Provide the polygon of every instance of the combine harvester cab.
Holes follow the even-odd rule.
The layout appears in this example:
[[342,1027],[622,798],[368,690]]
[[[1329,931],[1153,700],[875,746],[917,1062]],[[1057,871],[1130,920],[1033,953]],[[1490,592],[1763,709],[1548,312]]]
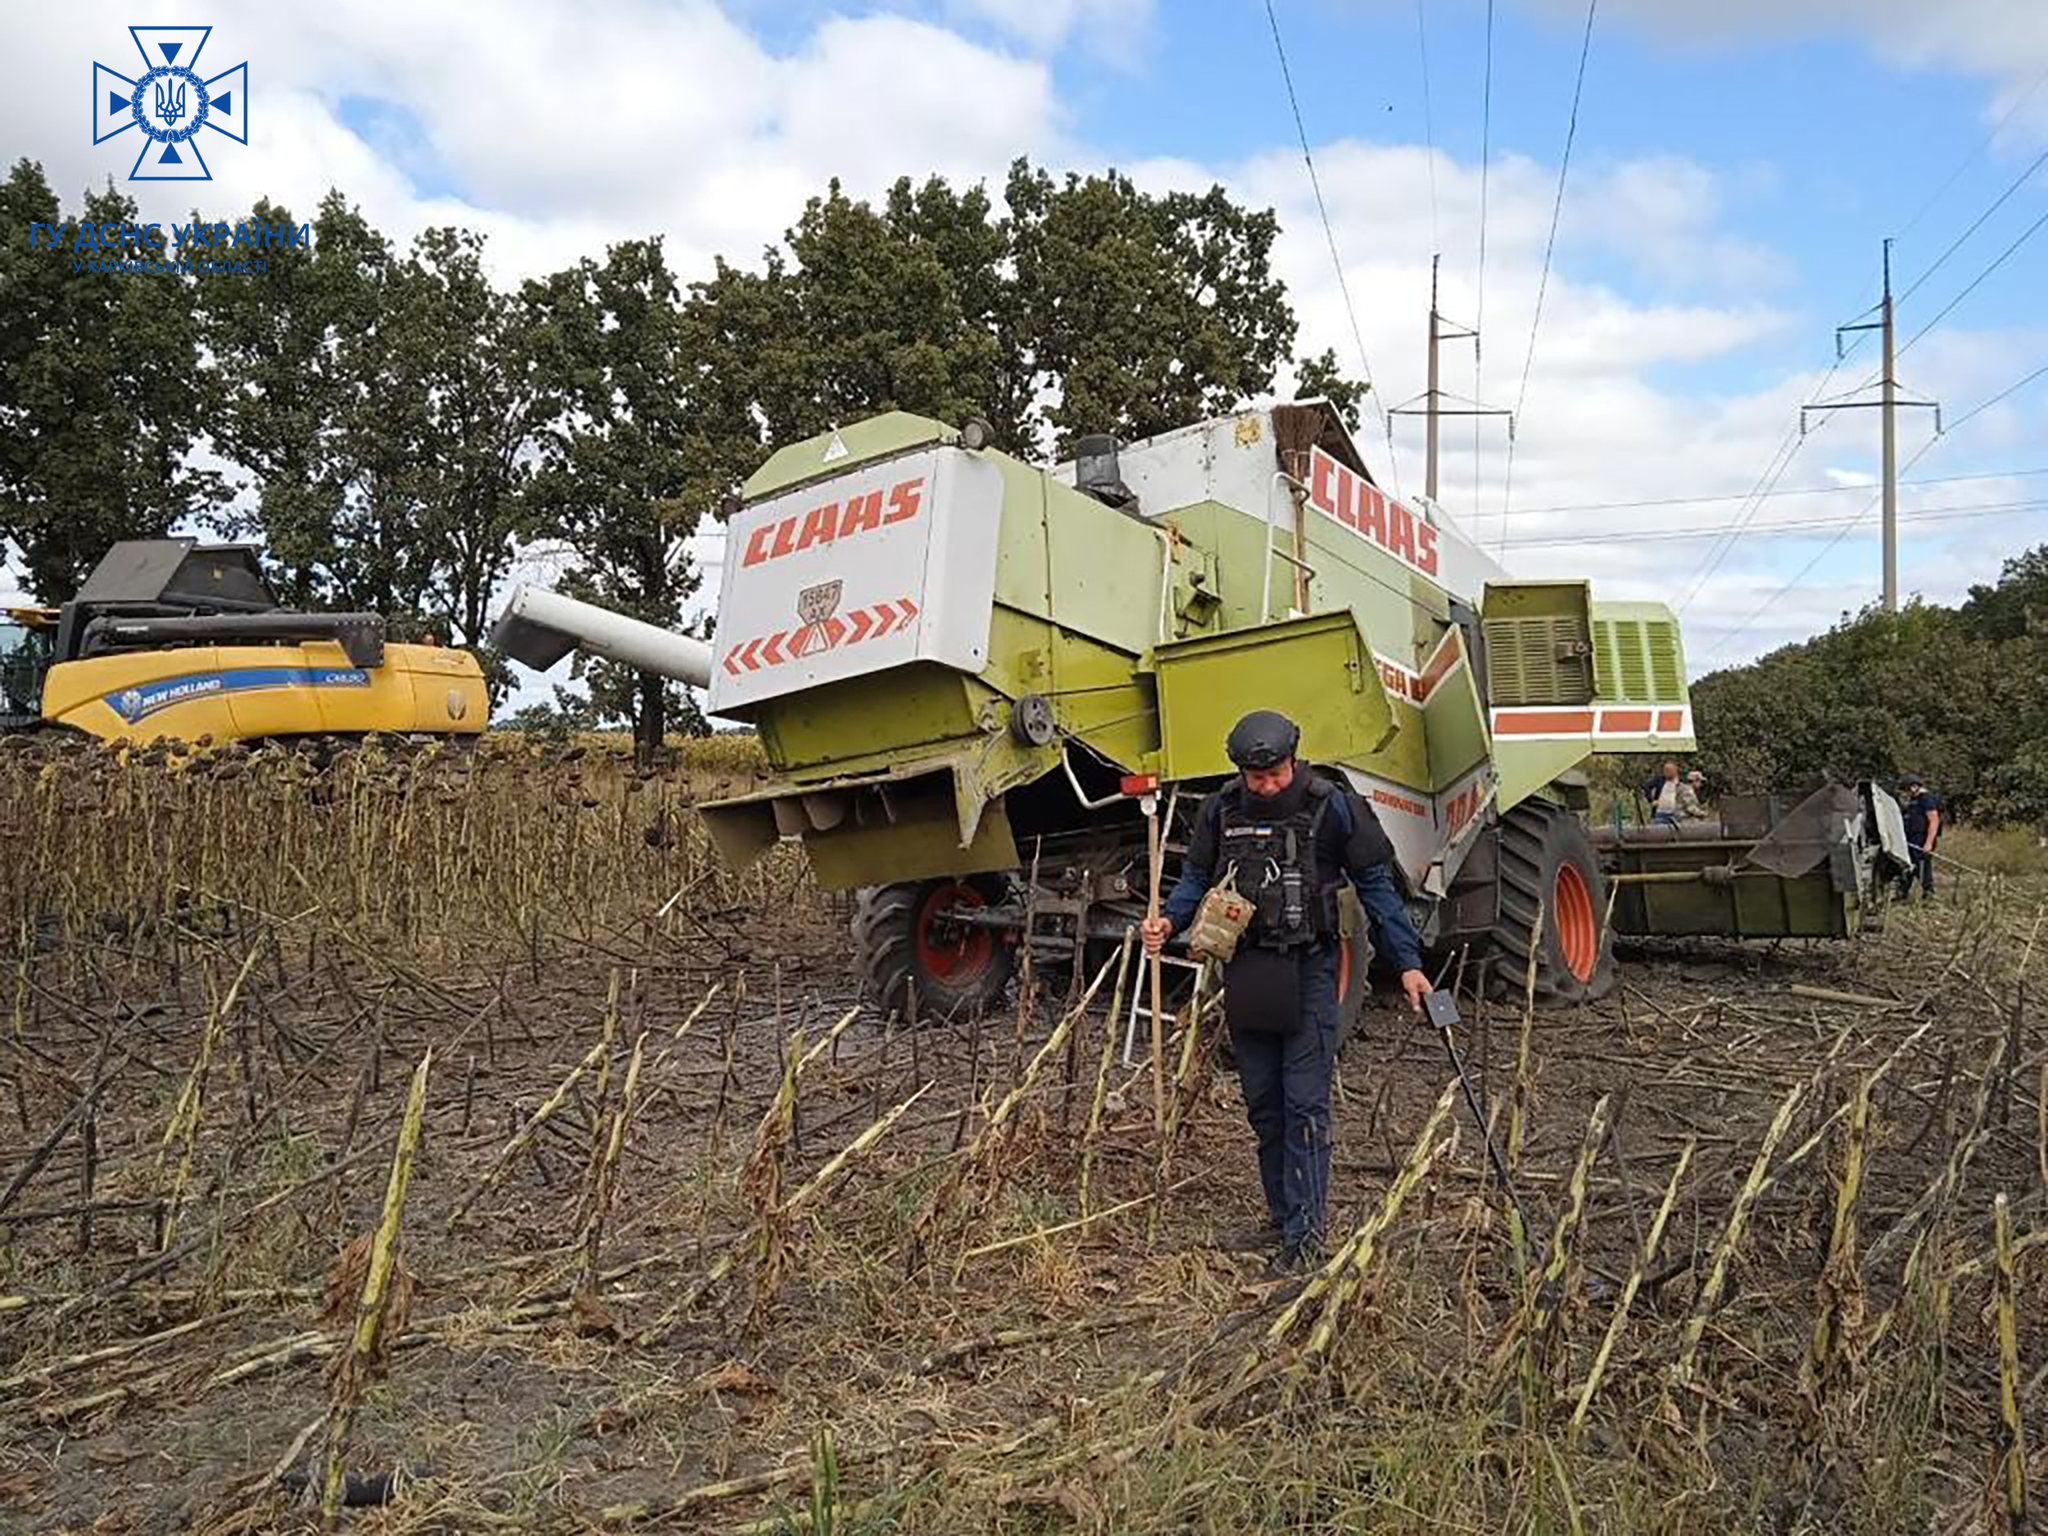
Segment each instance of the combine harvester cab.
[[[1594,604],[1586,582],[1514,582],[1433,507],[1404,503],[1378,486],[1328,404],[1308,402],[1239,413],[1131,445],[1087,438],[1076,461],[1045,470],[984,446],[987,433],[895,412],[780,449],[749,481],[729,523],[715,640],[708,652],[655,628],[531,589],[516,594],[501,636],[518,658],[543,667],[577,645],[709,687],[711,712],[757,728],[775,779],[764,789],[702,808],[721,853],[741,865],[782,838],[801,838],[821,884],[864,891],[854,930],[874,990],[887,1006],[941,1012],[994,1000],[1022,943],[1048,962],[1114,939],[1144,907],[1144,825],[1137,796],[1155,784],[1173,813],[1172,848],[1202,793],[1228,776],[1224,734],[1250,708],[1279,708],[1302,724],[1304,758],[1344,778],[1373,805],[1392,840],[1421,933],[1438,954],[1468,943],[1501,954],[1517,989],[1533,959],[1538,993],[1563,1000],[1596,995],[1610,983],[1603,875],[1582,822],[1577,769],[1593,751],[1683,751],[1693,745],[1677,626],[1660,604]],[[1354,1006],[1363,989],[1363,924],[1353,910],[1345,990]]]
[[473,654],[440,646],[386,643],[382,618],[368,613],[302,613],[280,608],[252,548],[177,538],[117,542],[61,610],[35,610],[36,630],[13,654],[6,691],[11,723],[60,727],[107,740],[146,741],[359,735],[374,732],[474,735],[484,729],[487,703],[482,673]]

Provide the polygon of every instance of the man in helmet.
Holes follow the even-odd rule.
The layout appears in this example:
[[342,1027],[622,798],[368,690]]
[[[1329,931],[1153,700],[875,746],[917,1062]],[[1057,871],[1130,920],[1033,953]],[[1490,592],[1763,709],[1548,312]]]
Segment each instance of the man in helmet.
[[1392,960],[1412,1009],[1430,989],[1416,935],[1390,867],[1394,851],[1369,804],[1298,762],[1299,729],[1283,715],[1263,709],[1246,715],[1230,732],[1225,751],[1241,775],[1200,803],[1178,883],[1142,932],[1148,954],[1188,925],[1211,885],[1229,875],[1256,913],[1226,970],[1226,1013],[1249,1122],[1255,1135],[1269,1223],[1254,1240],[1276,1246],[1275,1272],[1290,1272],[1315,1261],[1321,1251],[1330,1159],[1330,1088],[1339,1043],[1337,894],[1349,882],[1370,919],[1377,952]]

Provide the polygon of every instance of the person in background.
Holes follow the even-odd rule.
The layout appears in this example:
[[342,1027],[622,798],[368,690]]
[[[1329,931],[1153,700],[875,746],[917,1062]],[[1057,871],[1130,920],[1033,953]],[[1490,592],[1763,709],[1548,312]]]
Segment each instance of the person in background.
[[1905,830],[1912,862],[1898,883],[1897,895],[1900,900],[1907,900],[1917,879],[1925,899],[1931,900],[1934,893],[1934,854],[1943,822],[1939,799],[1926,785],[1923,776],[1908,773],[1901,781],[1904,792],[1901,797]]
[[1645,792],[1652,805],[1652,825],[1678,826],[1681,821],[1701,819],[1704,815],[1694,783],[1681,775],[1678,763],[1674,760],[1665,760],[1661,777],[1645,785]]
[[1693,792],[1697,818],[1707,818],[1711,814],[1706,808],[1706,776],[1702,770],[1695,768],[1688,771],[1685,776],[1686,783]]

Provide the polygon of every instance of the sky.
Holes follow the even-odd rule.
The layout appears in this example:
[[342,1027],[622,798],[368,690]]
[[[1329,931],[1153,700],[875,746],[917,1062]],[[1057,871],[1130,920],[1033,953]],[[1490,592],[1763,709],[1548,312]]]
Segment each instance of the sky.
[[[1880,349],[1867,333],[1837,367],[1835,327],[1874,318],[1884,238],[1892,237],[1902,393],[1943,406],[1901,412],[1901,590],[1950,603],[2048,533],[2048,372],[2048,325],[2048,4],[2032,0],[1612,0],[1576,0],[1274,0],[1099,0],[929,0],[853,7],[802,0],[499,0],[329,0],[319,5],[85,3],[20,11],[10,25],[13,78],[0,99],[0,147],[40,160],[66,203],[112,176],[155,218],[232,217],[263,195],[304,211],[335,185],[394,237],[450,222],[481,229],[504,281],[551,270],[623,238],[660,233],[682,278],[708,275],[714,255],[751,264],[831,176],[868,195],[904,174],[999,181],[1017,154],[1057,169],[1121,168],[1152,189],[1221,185],[1282,221],[1274,261],[1301,319],[1300,352],[1330,348],[1391,407],[1423,389],[1431,255],[1441,254],[1442,311],[1483,336],[1446,347],[1444,389],[1516,411],[1512,448],[1499,420],[1446,426],[1441,502],[1523,577],[1592,576],[1597,597],[1663,599],[1679,609],[1693,676],[1816,632],[1878,596],[1878,412],[1807,413],[1802,402],[1872,399]],[[248,146],[207,135],[211,184],[128,184],[132,135],[95,148],[85,127],[90,63],[133,64],[129,24],[210,24],[205,70],[249,62]],[[1422,486],[1421,422],[1368,415],[1359,446],[1378,476],[1411,493]]]

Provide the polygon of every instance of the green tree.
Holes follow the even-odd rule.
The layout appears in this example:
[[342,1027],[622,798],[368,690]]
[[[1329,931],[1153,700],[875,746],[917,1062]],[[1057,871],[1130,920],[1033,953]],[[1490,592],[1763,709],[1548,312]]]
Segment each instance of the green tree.
[[[813,200],[754,272],[720,262],[713,277],[690,291],[687,322],[726,391],[742,388],[749,409],[728,416],[733,438],[763,448],[881,410],[902,409],[957,422],[976,415],[990,422],[997,442],[1027,456],[1067,451],[1083,433],[1107,431],[1129,438],[1153,435],[1232,409],[1269,392],[1297,329],[1283,286],[1269,270],[1276,219],[1235,205],[1224,192],[1148,194],[1117,173],[1058,181],[1020,159],[1010,171],[1003,214],[980,185],[959,191],[940,178],[898,180],[877,207],[848,197],[837,183]],[[1297,366],[1302,376],[1354,411],[1363,389],[1345,382],[1328,353]]]
[[1271,248],[1279,228],[1274,214],[1240,208],[1218,185],[1201,194],[1148,195],[1115,170],[1086,178],[1070,173],[1062,183],[1020,159],[1011,169],[1005,193],[1013,221],[1010,248],[1021,316],[1020,333],[1036,375],[1050,383],[1058,398],[1043,414],[1063,455],[1083,433],[1112,432],[1127,439],[1147,437],[1221,413],[1271,390],[1277,364],[1287,356],[1298,327],[1283,285],[1270,271]]
[[[21,551],[31,591],[48,603],[67,599],[110,544],[119,539],[160,536],[212,503],[219,493],[216,476],[190,462],[204,417],[192,280],[170,274],[91,271],[95,253],[74,251],[67,228],[64,249],[30,247],[30,225],[62,226],[65,216],[39,165],[24,158],[0,185],[0,534]],[[77,219],[95,226],[134,224],[137,206],[110,187],[86,194]],[[146,247],[103,252],[106,263],[149,254]]]
[[[281,595],[290,604],[380,612],[404,630],[419,620],[432,582],[432,560],[419,531],[410,452],[424,429],[424,404],[396,387],[393,353],[403,338],[405,272],[386,238],[337,192],[327,194],[313,222],[313,246],[275,253],[262,277],[214,279],[203,292],[205,332],[213,357],[214,441],[254,496],[218,519],[223,532],[259,541],[280,574]],[[248,216],[253,223],[292,222],[289,211],[261,200]]]
[[2048,626],[2040,623],[2048,546],[2008,560],[1998,584],[1977,587],[1959,610],[1915,601],[1893,615],[1871,606],[1809,641],[1781,648],[1746,666],[1712,673],[1693,686],[1702,764],[1717,782],[1737,790],[1794,789],[1823,779],[1922,773],[1959,813],[2048,821],[2040,743],[2048,739]]
[[1372,387],[1367,383],[1353,380],[1345,375],[1331,348],[1314,357],[1297,361],[1295,399],[1300,400],[1323,398],[1331,402],[1349,430],[1355,434],[1361,424],[1361,408]]
[[[699,584],[686,544],[704,510],[733,481],[732,440],[712,441],[719,427],[733,431],[730,417],[711,424],[693,418],[692,406],[702,369],[681,314],[675,280],[658,238],[614,244],[601,264],[590,259],[528,286],[525,297],[534,317],[533,347],[541,373],[560,384],[565,410],[539,437],[541,461],[533,486],[534,505],[581,562],[563,589],[667,629],[680,626],[683,604]],[[630,718],[643,760],[659,749],[672,713],[688,720],[695,712],[686,695],[659,677],[597,662],[588,668],[593,704],[604,718]]]
[[2006,560],[1998,583],[1991,585],[1973,585],[1962,612],[1965,621],[1979,635],[1994,642],[2015,639],[2031,633],[2048,632],[2048,544]]
[[414,537],[421,543],[428,609],[466,646],[482,650],[492,600],[512,563],[518,538],[528,531],[535,513],[528,501],[537,429],[551,411],[559,391],[544,381],[535,352],[531,306],[492,287],[482,267],[482,238],[463,229],[439,228],[422,234],[392,281],[386,390],[409,404],[403,417],[405,498],[415,509]]

